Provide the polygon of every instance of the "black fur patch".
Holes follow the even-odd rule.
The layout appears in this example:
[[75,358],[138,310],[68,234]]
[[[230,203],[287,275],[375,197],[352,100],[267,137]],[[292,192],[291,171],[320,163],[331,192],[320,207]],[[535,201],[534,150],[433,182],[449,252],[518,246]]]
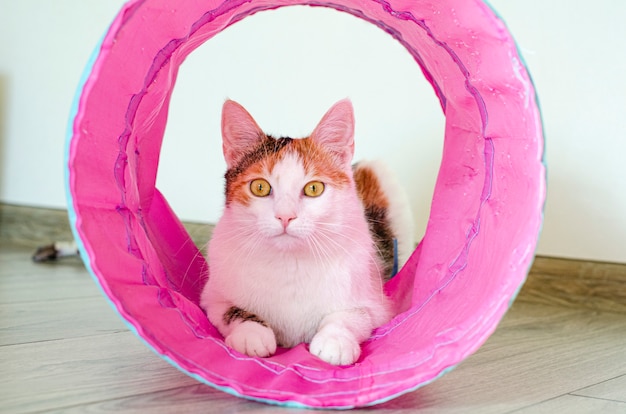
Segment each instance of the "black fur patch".
[[381,260],[383,266],[382,273],[387,280],[393,276],[396,266],[396,251],[395,236],[392,230],[390,220],[388,216],[388,204],[387,200],[375,171],[369,167],[361,167],[358,163],[353,166],[353,171],[355,182],[359,196],[363,204],[365,215],[369,226],[369,230],[377,249],[377,253]]
[[236,320],[249,321],[255,322],[260,324],[263,326],[267,327],[266,323],[256,315],[252,313],[235,306],[233,306],[228,309],[224,315],[224,322],[228,325]]
[[386,278],[390,278],[393,272],[395,255],[394,242],[394,237],[387,215],[386,209],[373,205],[365,206],[365,213],[369,226],[369,228],[377,247],[378,253],[381,258],[384,265],[383,273]]

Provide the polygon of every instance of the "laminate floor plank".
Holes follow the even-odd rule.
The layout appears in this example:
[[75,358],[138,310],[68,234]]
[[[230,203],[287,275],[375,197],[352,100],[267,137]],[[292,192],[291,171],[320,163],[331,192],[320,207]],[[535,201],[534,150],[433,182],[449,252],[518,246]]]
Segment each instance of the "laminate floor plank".
[[571,395],[565,395],[513,412],[516,414],[550,414],[565,413],[588,414],[622,414],[626,413],[626,403]]
[[[284,407],[280,407],[247,401],[230,395],[203,384],[198,383],[194,385],[166,390],[148,394],[138,394],[130,397],[111,400],[98,401],[91,404],[60,408],[58,411],[67,414],[98,413],[115,413],[138,414],[146,413],[155,414],[186,413],[235,413],[239,414],[266,413],[294,414],[321,413],[337,413],[337,411],[312,410]],[[347,413],[361,412],[361,409]]]
[[194,385],[198,382],[185,375],[152,353],[130,331],[108,335],[7,346],[0,348],[0,397],[2,412],[13,413],[27,413],[52,410],[70,406],[87,405],[95,401],[112,400],[135,395],[148,394],[167,389]]
[[5,243],[0,243],[0,304],[42,301],[73,298],[98,297],[102,296],[99,289],[86,270],[79,258],[68,258],[49,263],[34,263],[31,259],[32,251],[26,248],[9,245]]
[[0,304],[0,346],[45,341],[67,339],[79,337],[92,336],[115,332],[126,331],[127,329],[120,317],[115,314],[104,298],[104,296],[90,298],[68,299],[62,300]]
[[616,378],[611,379],[586,388],[572,392],[573,395],[591,397],[622,402],[626,403],[626,375],[623,375]]

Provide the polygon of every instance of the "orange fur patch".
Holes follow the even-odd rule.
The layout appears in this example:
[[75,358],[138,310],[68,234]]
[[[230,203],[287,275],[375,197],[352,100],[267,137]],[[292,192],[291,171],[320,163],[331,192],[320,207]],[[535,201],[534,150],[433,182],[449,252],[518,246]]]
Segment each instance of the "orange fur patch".
[[346,186],[350,183],[350,177],[338,165],[338,161],[333,154],[325,150],[319,145],[309,138],[293,140],[291,147],[299,156],[303,163],[304,168],[306,172],[311,174],[321,181],[339,188]]
[[354,169],[353,173],[356,186],[359,197],[365,206],[375,206],[385,210],[389,207],[389,203],[381,187],[381,185],[374,171],[369,168],[360,166],[357,164]]
[[226,196],[227,203],[234,202],[247,206],[249,203],[252,197],[249,191],[249,186],[251,181],[257,178],[264,177],[267,170],[265,161],[260,161],[250,166],[242,173],[237,175],[237,177],[227,185]]
[[305,171],[326,184],[338,187],[343,187],[349,184],[351,180],[348,174],[339,167],[336,157],[314,142],[310,138],[296,139],[283,138],[277,139],[268,136],[259,146],[242,158],[240,165],[226,172],[226,203],[235,202],[244,205],[248,205],[251,199],[248,187],[251,180],[264,177],[273,170],[276,165],[288,152],[297,154],[303,165]]

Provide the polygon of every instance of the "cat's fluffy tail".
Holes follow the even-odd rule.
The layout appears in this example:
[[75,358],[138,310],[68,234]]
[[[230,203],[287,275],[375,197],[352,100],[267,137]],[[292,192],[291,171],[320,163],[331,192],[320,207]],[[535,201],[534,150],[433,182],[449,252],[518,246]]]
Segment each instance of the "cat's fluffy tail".
[[[398,269],[402,267],[413,252],[415,247],[414,224],[413,216],[407,194],[387,165],[380,160],[359,161],[354,167],[355,180],[360,193],[370,192],[369,196],[360,194],[366,210],[372,207],[367,204],[379,204],[376,208],[384,208],[386,220],[393,235],[397,242],[397,251]],[[359,178],[364,176],[374,176],[378,185],[378,189],[360,187]],[[372,197],[371,191],[383,193]]]

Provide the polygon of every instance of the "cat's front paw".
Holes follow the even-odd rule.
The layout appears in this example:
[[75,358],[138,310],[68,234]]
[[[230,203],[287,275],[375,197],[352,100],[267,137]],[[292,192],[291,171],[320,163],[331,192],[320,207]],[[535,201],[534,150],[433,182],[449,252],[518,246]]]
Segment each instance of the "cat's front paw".
[[277,346],[275,334],[270,328],[253,321],[244,321],[234,328],[232,332],[225,339],[226,345],[235,350],[243,354],[250,356],[267,357],[273,355],[276,351]]
[[350,332],[331,332],[319,331],[313,338],[310,344],[309,349],[310,353],[333,365],[351,365],[357,361],[361,353],[361,349],[360,345]]

